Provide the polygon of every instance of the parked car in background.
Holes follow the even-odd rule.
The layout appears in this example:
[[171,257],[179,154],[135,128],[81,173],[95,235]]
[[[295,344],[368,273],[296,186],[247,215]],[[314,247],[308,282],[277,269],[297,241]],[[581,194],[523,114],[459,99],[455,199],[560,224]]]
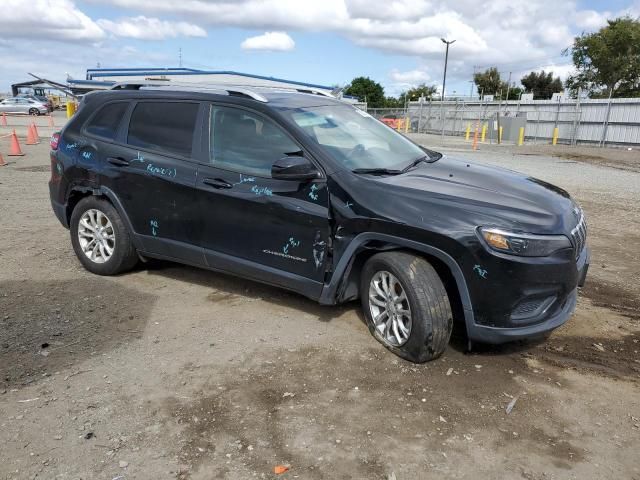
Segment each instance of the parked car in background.
[[325,95],[285,90],[221,86],[208,88],[163,86],[132,83],[115,90],[89,93],[61,133],[52,135],[50,194],[53,209],[60,222],[71,231],[71,244],[84,268],[98,275],[115,275],[131,270],[140,259],[159,258],[229,273],[288,289],[328,305],[361,299],[365,320],[373,336],[392,352],[415,363],[440,357],[447,345],[455,322],[465,327],[469,342],[499,343],[545,335],[566,322],[576,308],[577,289],[584,284],[589,262],[584,213],[564,190],[524,174],[448,157],[422,147],[380,123],[364,111]]
[[50,112],[48,105],[40,101],[22,97],[11,97],[0,102],[0,113],[11,113],[35,115],[46,115]]
[[46,96],[42,96],[27,94],[20,94],[16,96],[18,97],[16,98],[25,98],[29,99],[45,104],[50,112],[54,111],[54,106],[52,101],[48,98]]

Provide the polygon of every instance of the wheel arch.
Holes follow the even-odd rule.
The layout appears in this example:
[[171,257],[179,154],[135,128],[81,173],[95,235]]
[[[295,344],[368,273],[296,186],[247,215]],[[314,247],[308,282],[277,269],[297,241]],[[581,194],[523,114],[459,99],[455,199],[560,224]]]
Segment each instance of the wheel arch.
[[358,288],[362,268],[368,259],[378,253],[386,251],[404,251],[423,257],[433,266],[445,285],[455,319],[462,319],[467,326],[472,326],[474,322],[472,306],[466,280],[458,263],[447,252],[432,246],[406,239],[385,234],[373,233],[363,233],[353,239],[338,262],[329,284],[324,286],[319,303],[328,304],[334,304],[358,298]]
[[128,216],[122,204],[116,194],[110,189],[106,187],[91,187],[76,185],[71,188],[68,195],[65,214],[67,222],[70,226],[70,221],[73,211],[79,202],[84,198],[91,196],[103,198],[108,201],[116,210],[125,224],[128,230],[131,235],[131,239],[134,245],[137,249],[141,249],[142,245],[135,232]]

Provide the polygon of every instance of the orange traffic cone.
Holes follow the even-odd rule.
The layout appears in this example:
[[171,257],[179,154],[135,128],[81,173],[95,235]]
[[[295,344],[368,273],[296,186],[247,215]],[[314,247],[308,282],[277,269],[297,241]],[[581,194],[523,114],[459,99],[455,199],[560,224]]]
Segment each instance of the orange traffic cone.
[[0,125],[5,126],[7,126],[6,115],[3,111],[1,118]]
[[7,164],[4,159],[1,153],[0,154],[0,166],[6,166]]
[[51,127],[55,127],[52,115],[49,115],[48,118],[48,126]]
[[10,151],[8,155],[9,156],[23,156],[24,154],[21,150],[17,135],[16,134],[15,130],[13,130],[13,132],[11,136],[11,140]]
[[33,128],[35,135],[36,140],[39,144],[39,133],[37,127],[34,120],[34,122],[32,124],[33,126]]
[[26,145],[35,145],[39,143],[37,138],[33,124],[28,127],[27,134]]

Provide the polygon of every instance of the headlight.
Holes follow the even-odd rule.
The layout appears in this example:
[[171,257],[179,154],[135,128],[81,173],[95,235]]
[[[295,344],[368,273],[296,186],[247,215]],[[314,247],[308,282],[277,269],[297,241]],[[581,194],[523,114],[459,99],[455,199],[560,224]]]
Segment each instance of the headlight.
[[504,253],[520,256],[535,257],[541,257],[548,256],[560,250],[572,247],[570,240],[565,235],[539,235],[510,232],[494,228],[480,228],[479,232],[482,238],[491,249]]

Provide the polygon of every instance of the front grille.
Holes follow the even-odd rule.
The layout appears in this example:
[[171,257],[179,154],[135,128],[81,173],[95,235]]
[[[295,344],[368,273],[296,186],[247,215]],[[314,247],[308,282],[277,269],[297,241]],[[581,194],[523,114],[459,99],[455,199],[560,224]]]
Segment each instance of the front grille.
[[575,253],[576,259],[579,257],[586,244],[587,232],[587,228],[586,221],[584,215],[582,211],[580,211],[580,217],[578,222],[575,228],[571,232],[571,238],[573,245],[575,249]]

